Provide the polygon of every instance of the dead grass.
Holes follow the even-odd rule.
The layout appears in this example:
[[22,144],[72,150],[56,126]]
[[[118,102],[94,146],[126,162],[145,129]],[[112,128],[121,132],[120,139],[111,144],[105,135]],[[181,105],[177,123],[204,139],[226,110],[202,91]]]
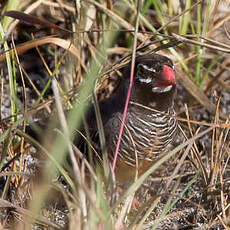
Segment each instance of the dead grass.
[[[67,0],[37,1],[24,0],[11,5],[9,0],[0,3],[1,12],[15,10],[35,15],[32,25],[26,25],[6,17],[2,17],[0,26],[1,46],[0,60],[1,92],[0,103],[1,107],[0,140],[1,145],[0,164],[0,213],[0,229],[229,229],[230,220],[229,193],[230,174],[229,159],[230,154],[229,115],[230,88],[229,67],[230,38],[229,15],[230,4],[226,1],[144,1],[139,12],[133,1],[89,1],[78,1],[74,4]],[[86,102],[91,100],[93,91],[100,99],[109,96],[120,75],[118,70],[130,60],[135,45],[137,52],[148,53],[157,51],[170,57],[175,62],[178,81],[178,96],[176,100],[177,118],[181,125],[181,131],[172,149],[149,170],[126,188],[122,194],[117,194],[116,185],[113,173],[106,159],[101,160],[102,167],[95,167],[86,160],[78,148],[72,144],[71,138],[81,123],[81,118],[86,108]],[[46,140],[42,143],[25,133],[27,126],[39,117],[43,121],[39,135]],[[138,200],[141,207],[134,211],[130,209],[134,198]],[[66,154],[70,155],[71,168],[65,162]],[[48,23],[44,23],[45,18],[53,22],[61,28]],[[36,17],[42,17],[43,21],[37,21]],[[70,110],[67,117],[63,111]],[[139,22],[135,19],[138,13]],[[3,31],[7,32],[6,38]]]

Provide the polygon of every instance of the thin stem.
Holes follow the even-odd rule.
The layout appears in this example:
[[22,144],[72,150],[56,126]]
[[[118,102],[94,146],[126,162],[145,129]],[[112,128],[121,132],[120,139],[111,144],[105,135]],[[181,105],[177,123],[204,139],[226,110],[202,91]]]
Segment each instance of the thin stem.
[[133,79],[135,62],[136,53],[137,41],[137,36],[139,23],[140,7],[140,0],[138,0],[137,13],[135,29],[133,45],[132,59],[131,63],[130,78],[130,82],[127,94],[124,110],[120,128],[118,139],[114,155],[113,163],[112,168],[113,172],[115,169],[116,163],[119,149],[121,141],[121,139],[124,127],[126,117],[127,113],[128,106],[132,88],[133,83]]

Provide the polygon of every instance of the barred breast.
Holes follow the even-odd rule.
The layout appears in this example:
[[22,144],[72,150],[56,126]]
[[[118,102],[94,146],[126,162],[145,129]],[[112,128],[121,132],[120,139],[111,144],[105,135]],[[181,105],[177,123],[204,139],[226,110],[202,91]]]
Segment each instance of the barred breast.
[[[177,126],[177,121],[173,117],[175,114],[173,108],[169,108],[165,114],[162,114],[162,112],[144,111],[141,109],[134,108],[130,108],[128,111],[125,124],[125,128],[122,137],[119,153],[119,158],[125,161],[125,163],[131,166],[135,166],[136,164],[137,157],[139,162],[143,160],[151,161],[155,160],[160,154],[165,151],[167,147],[173,140],[176,134]],[[110,152],[114,153],[117,141],[122,115],[121,113],[116,113],[109,121],[105,128],[106,132],[105,133],[107,141],[110,145],[108,147]]]

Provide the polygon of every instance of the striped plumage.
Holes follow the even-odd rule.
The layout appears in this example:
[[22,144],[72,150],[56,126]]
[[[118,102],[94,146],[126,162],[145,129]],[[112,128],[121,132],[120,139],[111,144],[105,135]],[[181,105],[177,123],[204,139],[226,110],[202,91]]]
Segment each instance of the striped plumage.
[[[170,59],[164,56],[156,54],[150,54],[146,55],[141,55],[136,57],[134,76],[134,83],[132,89],[124,130],[119,151],[118,160],[115,172],[119,182],[124,182],[130,179],[138,168],[140,174],[149,168],[158,157],[164,152],[175,136],[177,128],[177,122],[173,117],[175,114],[173,107],[173,103],[176,92],[174,66]],[[104,128],[107,150],[112,161],[117,141],[126,97],[129,84],[130,63],[122,71],[123,77],[116,92],[109,98],[99,103]]]
[[[169,143],[171,143],[176,133],[177,126],[177,122],[173,117],[175,114],[173,109],[171,108],[165,116],[161,113],[151,111],[147,111],[143,112],[143,109],[139,111],[136,107],[132,112],[129,110],[127,115],[125,127],[120,146],[119,157],[127,163],[127,164],[135,167],[136,163],[135,150],[139,161],[144,161],[142,160],[151,161],[156,160],[160,153],[165,150]],[[117,143],[117,139],[119,127],[122,114],[118,112],[114,117],[105,127],[106,129],[105,134],[106,132],[107,141],[109,144],[109,152],[113,152]],[[113,124],[116,123],[119,125],[116,128]],[[116,136],[111,130],[115,131],[116,130]]]

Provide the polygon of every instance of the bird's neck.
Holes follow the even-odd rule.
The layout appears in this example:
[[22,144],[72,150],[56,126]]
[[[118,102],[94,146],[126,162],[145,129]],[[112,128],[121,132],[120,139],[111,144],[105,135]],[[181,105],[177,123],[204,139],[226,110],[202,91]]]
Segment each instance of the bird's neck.
[[176,86],[174,85],[171,86],[173,87],[169,90],[164,92],[153,92],[152,88],[146,88],[146,87],[142,89],[140,88],[136,89],[134,88],[132,92],[131,99],[133,101],[144,106],[157,110],[164,112],[166,112],[171,108],[173,107],[174,100],[176,92]]

